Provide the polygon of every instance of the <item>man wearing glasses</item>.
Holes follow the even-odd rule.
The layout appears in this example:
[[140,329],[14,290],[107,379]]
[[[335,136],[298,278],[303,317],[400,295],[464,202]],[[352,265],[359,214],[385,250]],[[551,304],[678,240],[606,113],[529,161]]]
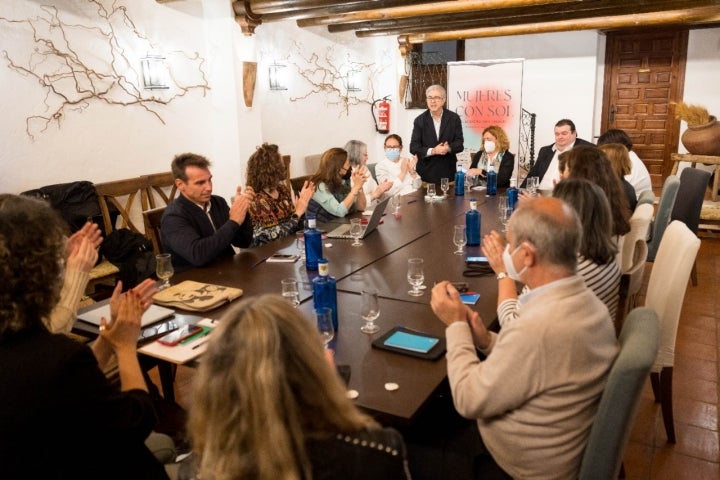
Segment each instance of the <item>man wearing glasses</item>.
[[457,157],[456,154],[464,150],[464,141],[460,117],[455,113],[445,108],[446,92],[441,85],[432,85],[426,89],[426,98],[428,110],[419,115],[414,121],[410,149],[411,153],[417,155],[418,161],[416,170],[424,182],[439,184],[441,178],[453,179],[455,175]]

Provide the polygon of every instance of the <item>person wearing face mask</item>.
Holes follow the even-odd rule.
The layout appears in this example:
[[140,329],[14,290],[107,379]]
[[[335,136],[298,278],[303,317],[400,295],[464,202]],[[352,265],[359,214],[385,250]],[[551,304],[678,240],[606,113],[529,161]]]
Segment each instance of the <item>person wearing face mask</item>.
[[469,175],[477,175],[485,179],[489,165],[493,165],[497,175],[497,188],[506,188],[510,186],[510,179],[514,170],[515,160],[514,154],[508,151],[509,147],[509,141],[507,136],[503,129],[495,124],[484,128],[482,135],[483,142],[479,151],[473,155],[470,168],[467,173]]
[[384,144],[385,157],[376,165],[376,175],[379,182],[391,182],[391,187],[388,191],[388,195],[404,195],[412,192],[421,186],[421,180],[415,169],[417,158],[401,158],[401,152],[403,147],[401,137],[395,134],[391,134],[386,137]]
[[[562,479],[577,478],[583,454],[609,370],[618,352],[615,330],[608,310],[577,274],[576,253],[581,246],[582,226],[574,209],[558,198],[538,198],[521,205],[509,220],[507,246],[492,242],[482,246],[486,256],[501,259],[504,267],[498,276],[500,282],[509,285],[518,280],[528,285],[531,291],[518,298],[522,306],[516,319],[497,334],[488,331],[479,315],[462,302],[459,292],[447,281],[440,282],[432,289],[431,308],[446,326],[448,378],[455,407],[460,415],[477,420],[477,439],[475,465],[487,466],[492,460],[511,478]],[[487,357],[479,361],[476,348]],[[477,479],[483,474],[483,470],[475,472]],[[473,448],[467,441],[463,448]]]
[[309,181],[316,185],[316,189],[307,207],[306,216],[314,215],[319,222],[326,222],[356,211],[363,211],[366,207],[366,196],[360,194],[363,190],[363,185],[369,176],[369,172],[358,169],[352,169],[347,153],[344,149],[335,147],[328,150],[322,154],[318,170]]
[[366,179],[363,186],[363,192],[366,198],[366,209],[372,208],[384,198],[386,193],[393,185],[389,182],[381,180],[376,181],[371,174],[367,166],[368,159],[367,146],[364,142],[357,140],[349,140],[344,147],[348,154],[348,158],[351,164],[353,170],[357,170],[362,171]]

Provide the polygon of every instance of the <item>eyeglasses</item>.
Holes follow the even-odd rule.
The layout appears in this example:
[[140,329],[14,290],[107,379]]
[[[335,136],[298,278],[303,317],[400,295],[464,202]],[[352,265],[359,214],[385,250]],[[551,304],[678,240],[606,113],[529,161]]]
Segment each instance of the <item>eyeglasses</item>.
[[444,99],[444,97],[438,96],[428,96],[425,98],[429,101],[439,101]]

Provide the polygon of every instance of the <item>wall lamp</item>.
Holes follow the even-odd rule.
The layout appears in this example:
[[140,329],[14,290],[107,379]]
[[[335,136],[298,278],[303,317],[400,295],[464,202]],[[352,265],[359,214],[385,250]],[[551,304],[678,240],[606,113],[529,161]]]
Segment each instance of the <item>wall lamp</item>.
[[149,90],[162,89],[169,89],[168,81],[167,68],[165,64],[165,57],[158,55],[148,55],[141,59],[142,72],[144,88]]
[[269,66],[269,86],[270,90],[280,91],[281,90],[287,90],[286,65],[274,63]]
[[357,92],[361,91],[360,84],[360,71],[356,70],[350,70],[347,74],[346,80],[347,84],[346,84],[348,92]]

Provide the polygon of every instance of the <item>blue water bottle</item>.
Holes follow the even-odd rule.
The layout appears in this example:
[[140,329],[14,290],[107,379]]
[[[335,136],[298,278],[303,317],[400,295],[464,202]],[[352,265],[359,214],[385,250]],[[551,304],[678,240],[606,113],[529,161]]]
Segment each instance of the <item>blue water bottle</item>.
[[318,270],[318,259],[322,258],[322,247],[321,232],[316,227],[316,218],[313,216],[307,216],[308,228],[304,231],[306,258],[306,269],[310,271]]
[[312,280],[313,286],[313,303],[315,309],[326,307],[331,309],[332,313],[332,323],[336,332],[338,328],[338,315],[337,298],[336,279],[329,275],[328,259],[320,258],[318,261],[318,267],[319,275]]
[[490,164],[488,167],[487,178],[487,196],[495,196],[497,193],[497,174],[494,169],[494,165]]
[[506,194],[507,198],[508,211],[508,215],[512,214],[516,208],[518,200],[519,191],[516,185],[516,179],[511,177],[510,182],[510,186],[507,190]]
[[470,210],[466,212],[466,230],[467,246],[476,246],[480,245],[481,225],[481,217],[480,213],[477,209],[477,200],[473,197],[470,201]]
[[457,168],[455,178],[455,196],[464,196],[465,184],[465,174],[461,164],[457,164]]

